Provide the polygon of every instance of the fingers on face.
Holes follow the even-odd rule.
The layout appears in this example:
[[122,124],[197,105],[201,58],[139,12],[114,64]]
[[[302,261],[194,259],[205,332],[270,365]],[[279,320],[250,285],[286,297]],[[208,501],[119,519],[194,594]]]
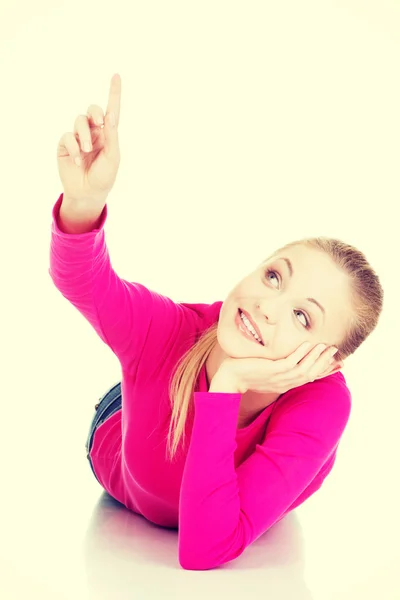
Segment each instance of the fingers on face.
[[339,370],[340,366],[337,362],[331,363],[332,356],[331,351],[331,347],[323,348],[318,344],[304,359],[300,364],[303,374],[309,373],[311,380],[319,379],[324,377],[331,373],[333,369]]

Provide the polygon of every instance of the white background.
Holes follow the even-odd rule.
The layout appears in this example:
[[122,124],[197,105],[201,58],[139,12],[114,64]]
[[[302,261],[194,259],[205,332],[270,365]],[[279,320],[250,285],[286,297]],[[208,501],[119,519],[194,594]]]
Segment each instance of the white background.
[[[0,596],[6,600],[172,598],[244,598],[336,600],[399,599],[399,434],[398,348],[399,332],[399,113],[400,5],[394,0],[291,1],[275,2],[200,1],[88,2],[46,0],[6,2],[0,8],[1,120],[0,167],[1,193],[1,425]],[[117,181],[108,201],[109,214],[105,231],[112,262],[121,277],[137,281],[179,302],[211,302],[224,299],[233,285],[280,246],[298,238],[321,235],[336,237],[361,248],[379,275],[385,291],[385,306],[377,329],[347,362],[343,371],[353,396],[352,414],[340,446],[335,467],[319,492],[223,569],[200,572],[183,571],[177,560],[177,533],[152,526],[143,519],[113,505],[91,473],[84,447],[96,400],[121,377],[117,359],[78,312],[58,293],[48,275],[51,211],[62,190],[56,163],[57,142],[64,132],[73,130],[75,118],[93,103],[106,108],[110,79],[116,71],[123,78],[120,129],[121,163]]]

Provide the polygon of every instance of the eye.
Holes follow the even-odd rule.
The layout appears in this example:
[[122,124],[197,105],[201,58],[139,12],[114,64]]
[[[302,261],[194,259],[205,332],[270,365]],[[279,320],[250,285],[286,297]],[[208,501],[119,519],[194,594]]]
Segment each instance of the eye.
[[279,277],[277,277],[277,273],[275,271],[267,269],[269,270],[266,271],[267,279],[270,275],[274,275],[277,280],[279,280]]
[[[273,270],[267,269],[266,274],[267,278],[269,278],[271,274],[272,275],[279,281],[281,280],[279,273]],[[297,312],[300,313],[304,315],[306,321],[306,325],[302,324],[304,328],[309,329],[310,329],[311,325],[311,323],[309,319],[306,314],[302,311],[297,310],[293,312]]]

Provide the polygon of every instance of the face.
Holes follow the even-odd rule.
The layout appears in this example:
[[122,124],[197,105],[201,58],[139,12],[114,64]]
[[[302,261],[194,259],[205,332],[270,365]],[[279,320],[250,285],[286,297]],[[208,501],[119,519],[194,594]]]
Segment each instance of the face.
[[[293,352],[305,341],[310,341],[314,346],[320,343],[331,345],[338,345],[344,337],[351,314],[350,289],[348,277],[337,267],[329,256],[320,251],[302,246],[294,246],[271,258],[239,282],[231,291],[221,307],[217,333],[217,351],[219,362],[228,356],[235,358],[267,358],[275,360],[286,357]],[[242,334],[235,322],[239,307],[248,312],[259,328],[264,346]],[[307,298],[313,298],[322,308],[312,301]],[[291,269],[285,259],[290,260]]]

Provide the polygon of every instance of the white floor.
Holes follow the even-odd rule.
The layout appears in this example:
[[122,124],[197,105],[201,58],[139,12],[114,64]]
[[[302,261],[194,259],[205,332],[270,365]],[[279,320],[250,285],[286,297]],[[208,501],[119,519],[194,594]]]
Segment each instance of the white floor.
[[[400,140],[398,65],[400,56],[400,13],[397,3],[345,1],[234,4],[230,2],[193,3],[56,2],[2,3],[0,14],[2,132],[1,155],[1,328],[2,404],[0,427],[0,597],[5,600],[120,600],[164,598],[267,598],[271,600],[400,600],[400,532],[398,344],[399,324],[398,223]],[[353,396],[353,411],[339,450],[336,465],[320,491],[246,550],[239,559],[214,571],[192,572],[181,570],[177,557],[177,532],[158,528],[124,509],[104,493],[89,469],[84,446],[96,401],[119,377],[118,361],[79,314],[55,289],[47,272],[52,208],[61,191],[55,153],[59,138],[91,103],[105,106],[112,73],[121,73],[123,92],[120,132],[122,163],[110,204],[106,235],[113,264],[122,277],[138,281],[181,302],[210,302],[224,298],[233,285],[277,247],[307,235],[332,235],[360,247],[375,266],[385,288],[385,310],[377,330],[347,363],[344,372]],[[242,230],[243,216],[231,207],[244,204],[258,230]],[[196,223],[192,222],[190,203],[195,207]]]
[[[81,385],[74,399],[71,383],[66,383],[66,390],[57,391],[45,376],[43,384],[32,386],[27,381],[11,386],[5,398],[7,409],[4,430],[20,430],[8,452],[3,451],[2,470],[3,490],[1,520],[0,588],[8,592],[1,596],[10,600],[24,598],[78,599],[185,598],[217,598],[236,593],[237,597],[263,595],[273,599],[356,600],[379,597],[388,600],[400,599],[399,569],[400,561],[399,545],[398,424],[379,411],[380,402],[390,402],[390,398],[380,398],[373,385],[356,386],[354,414],[341,448],[336,467],[319,492],[261,538],[234,562],[214,571],[190,572],[181,569],[177,559],[177,532],[156,527],[124,508],[104,492],[92,475],[82,444],[82,436],[90,400],[83,406]],[[78,408],[81,403],[81,416],[62,415],[68,406],[79,414]],[[18,408],[18,398],[30,400],[22,412]]]

